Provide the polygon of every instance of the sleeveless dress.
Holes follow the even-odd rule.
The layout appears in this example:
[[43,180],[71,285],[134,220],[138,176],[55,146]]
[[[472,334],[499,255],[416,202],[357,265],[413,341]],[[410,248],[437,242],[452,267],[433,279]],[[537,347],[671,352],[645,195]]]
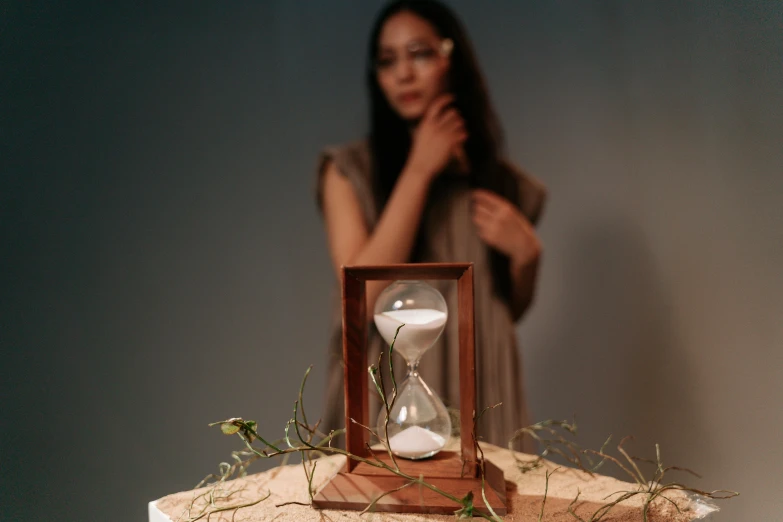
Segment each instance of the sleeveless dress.
[[[444,173],[433,184],[422,218],[420,229],[421,239],[416,257],[409,262],[474,262],[474,269],[477,405],[479,409],[502,402],[501,406],[485,414],[478,428],[478,439],[505,447],[515,430],[529,425],[527,405],[524,397],[523,372],[517,345],[514,319],[508,305],[494,292],[489,250],[477,234],[471,216],[471,190],[466,177]],[[457,286],[455,281],[432,281],[433,285],[445,296],[450,315],[443,333],[436,344],[423,355],[419,368],[422,378],[439,396],[448,408],[459,408]],[[374,198],[371,150],[365,140],[346,145],[324,149],[320,155],[317,176],[317,203],[321,209],[323,175],[329,162],[333,162],[341,175],[350,181],[360,202],[365,223],[371,232],[381,215]],[[342,353],[342,314],[340,288],[336,281],[332,307],[323,431],[345,427]],[[529,175],[509,166],[517,179],[520,192],[520,210],[534,225],[540,216],[546,194],[544,186]],[[376,363],[380,349],[388,353],[388,347],[371,322],[368,332],[368,364]],[[406,369],[401,357],[395,357],[395,375],[399,384],[403,379]],[[380,402],[371,400],[370,413],[373,424],[380,407]],[[514,445],[518,449],[533,450],[527,439],[524,446]]]

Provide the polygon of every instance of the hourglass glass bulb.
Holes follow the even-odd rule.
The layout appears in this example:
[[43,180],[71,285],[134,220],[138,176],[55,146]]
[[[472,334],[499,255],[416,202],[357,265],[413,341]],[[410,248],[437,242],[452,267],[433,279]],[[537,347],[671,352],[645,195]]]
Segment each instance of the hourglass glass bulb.
[[[408,363],[415,363],[425,351],[432,346],[441,334],[447,319],[447,314],[438,310],[430,309],[411,309],[409,310],[396,310],[380,313],[375,316],[375,324],[384,340],[390,345],[394,342],[394,350],[406,359]],[[401,325],[406,325],[402,328],[397,329]]]
[[[374,319],[377,329],[388,345],[394,344],[394,350],[405,358],[409,364],[413,364],[437,341],[445,326],[448,316],[446,303],[441,293],[430,285],[420,281],[396,281],[384,290],[379,296],[376,302]],[[404,324],[404,328],[397,329]]]
[[404,382],[392,407],[387,425],[385,408],[379,414],[377,432],[387,443],[394,454],[403,458],[420,459],[432,456],[444,448],[451,434],[451,422],[449,414],[442,401],[429,388],[415,371]]

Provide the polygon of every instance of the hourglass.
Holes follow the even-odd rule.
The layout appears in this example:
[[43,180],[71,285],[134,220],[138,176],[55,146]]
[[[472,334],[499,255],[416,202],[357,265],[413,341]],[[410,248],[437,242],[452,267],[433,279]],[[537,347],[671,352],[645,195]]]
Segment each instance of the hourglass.
[[[314,508],[362,510],[372,503],[374,511],[385,512],[451,514],[460,506],[445,496],[427,493],[428,489],[407,487],[411,477],[421,477],[428,483],[458,499],[472,493],[474,499],[485,499],[496,515],[506,514],[506,488],[502,470],[488,461],[480,458],[474,428],[474,416],[477,411],[476,398],[473,291],[473,263],[430,263],[377,266],[343,267],[343,352],[345,395],[345,450],[357,458],[348,458],[344,467],[312,498]],[[457,312],[459,349],[459,452],[445,449],[451,430],[449,415],[442,403],[417,373],[420,357],[439,339],[450,313]],[[398,394],[386,425],[386,409],[381,412],[378,429],[369,430],[369,385],[367,347],[367,334],[372,320],[384,339],[390,345],[399,327],[394,350],[408,362],[408,375],[398,388]],[[457,310],[448,310],[442,295],[422,280],[457,280]],[[393,281],[374,304],[373,317],[367,318],[366,282],[374,280]],[[388,442],[394,458],[370,445],[371,430]],[[473,504],[477,512],[490,513],[483,501]],[[385,383],[387,392],[392,388],[391,383]]]
[[422,355],[433,346],[443,331],[448,317],[448,312],[445,300],[439,291],[422,281],[396,281],[384,290],[376,300],[374,322],[380,334],[388,345],[393,345],[394,352],[403,357],[408,365],[407,376],[400,385],[388,416],[385,406],[379,414],[376,432],[395,455],[410,459],[420,459],[430,457],[441,451],[448,441],[451,433],[451,420],[444,404],[419,375],[418,368]]

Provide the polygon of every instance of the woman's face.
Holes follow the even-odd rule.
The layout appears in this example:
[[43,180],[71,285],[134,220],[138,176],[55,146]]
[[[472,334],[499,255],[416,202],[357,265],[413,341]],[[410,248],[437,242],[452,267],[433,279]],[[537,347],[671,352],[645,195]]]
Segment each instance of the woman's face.
[[450,49],[431,24],[411,12],[403,11],[392,16],[384,23],[379,38],[379,50],[376,59],[376,71],[378,82],[390,105],[404,120],[415,121],[421,118],[433,100],[448,90],[448,73],[450,64],[448,54]]

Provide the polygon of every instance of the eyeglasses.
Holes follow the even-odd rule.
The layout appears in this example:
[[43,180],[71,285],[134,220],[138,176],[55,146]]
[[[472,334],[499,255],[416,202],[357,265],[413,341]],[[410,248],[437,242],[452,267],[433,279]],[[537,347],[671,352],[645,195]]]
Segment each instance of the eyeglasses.
[[413,42],[406,47],[404,55],[400,56],[396,53],[383,54],[375,60],[375,67],[377,72],[384,73],[394,70],[399,61],[406,58],[416,67],[423,68],[429,67],[435,63],[439,58],[449,57],[453,50],[453,41],[450,39],[443,39],[438,47],[434,47],[426,43],[418,42]]

